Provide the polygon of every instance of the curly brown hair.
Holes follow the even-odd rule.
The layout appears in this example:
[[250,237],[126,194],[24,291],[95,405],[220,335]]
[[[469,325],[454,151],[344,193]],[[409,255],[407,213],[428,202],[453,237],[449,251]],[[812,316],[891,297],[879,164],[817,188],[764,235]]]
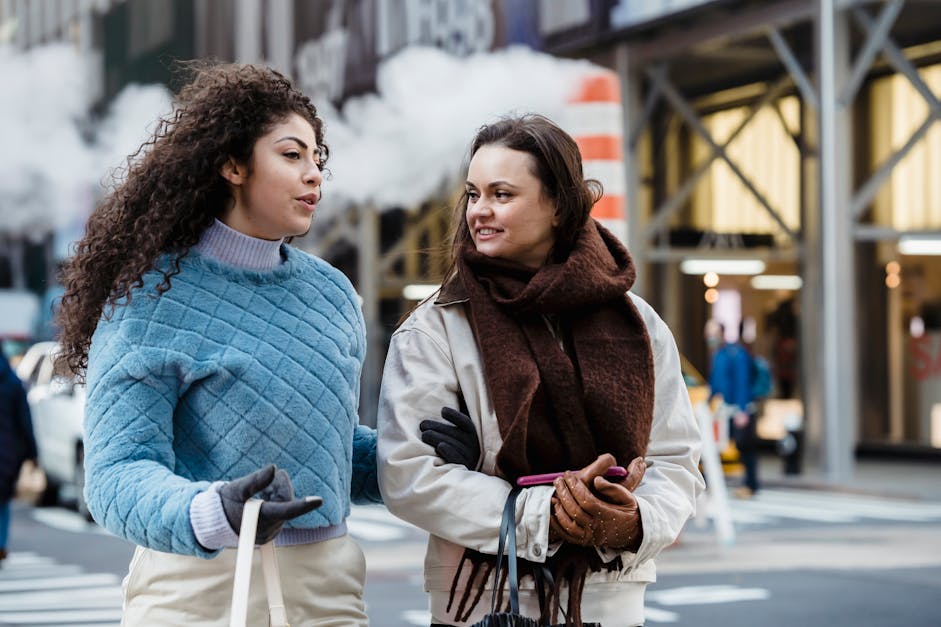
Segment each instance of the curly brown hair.
[[[323,124],[309,98],[295,88],[289,79],[271,68],[248,65],[189,62],[181,66],[191,79],[177,94],[173,113],[159,120],[155,133],[127,161],[126,176],[103,200],[90,216],[74,256],[63,267],[62,280],[65,290],[57,316],[61,332],[58,366],[83,379],[91,340],[100,318],[112,314],[116,305],[130,303],[132,290],[143,286],[143,274],[156,269],[164,277],[157,289],[160,294],[170,289],[170,279],[180,272],[180,261],[199,240],[203,231],[222,215],[231,199],[230,189],[220,171],[230,157],[250,169],[253,149],[257,140],[294,112],[312,124],[324,165],[329,151],[323,141]],[[155,266],[162,255],[169,255],[169,263]]]

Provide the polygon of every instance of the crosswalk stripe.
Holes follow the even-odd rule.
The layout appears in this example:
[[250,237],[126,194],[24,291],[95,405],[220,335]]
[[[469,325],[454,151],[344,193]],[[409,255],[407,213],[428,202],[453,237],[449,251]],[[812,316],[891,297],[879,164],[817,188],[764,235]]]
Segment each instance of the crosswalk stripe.
[[350,517],[347,521],[347,527],[351,535],[361,540],[374,541],[385,541],[398,540],[403,538],[408,534],[404,528],[385,524],[377,524],[372,522],[361,520],[357,520]]
[[32,579],[40,578],[50,576],[74,575],[82,572],[81,567],[76,565],[64,565],[48,564],[50,565],[26,566],[0,569],[0,582],[7,580]]
[[74,622],[107,621],[121,621],[122,608],[103,610],[71,610],[36,612],[0,612],[0,623],[11,623],[21,625],[38,625],[45,624],[60,626],[66,621]]
[[107,573],[81,575],[28,580],[8,581],[0,582],[0,593],[7,592],[15,592],[37,590],[47,590],[65,588],[86,588],[116,584],[120,581],[116,575]]
[[715,585],[713,586],[691,586],[662,590],[648,593],[646,598],[661,605],[670,606],[714,604],[753,600],[765,600],[770,598],[770,592],[762,588],[741,588],[731,585]]
[[3,564],[4,569],[26,566],[41,565],[50,565],[55,563],[54,559],[48,557],[40,556],[31,552],[16,552],[10,554]]
[[853,516],[836,512],[830,512],[816,509],[796,507],[790,504],[772,503],[759,498],[733,505],[733,509],[739,509],[743,511],[776,517],[832,523],[848,523],[856,520]]
[[730,505],[732,521],[742,524],[767,524],[783,518],[829,523],[852,523],[864,518],[900,522],[929,522],[941,519],[941,505],[889,499],[860,495],[833,494],[796,490],[762,490],[755,498],[747,500],[731,500]]
[[119,627],[122,611],[122,594],[118,577],[111,573],[83,574],[80,566],[73,564],[57,564],[55,559],[39,555],[33,552],[12,552],[4,563],[0,575],[0,625],[45,625],[59,627]]
[[645,622],[670,623],[676,623],[679,619],[679,615],[675,612],[670,611],[657,608],[645,607],[644,612]]
[[56,606],[60,608],[64,606],[85,609],[122,607],[122,593],[119,585],[109,587],[88,588],[65,590],[53,590],[38,592],[29,592],[6,596],[0,596],[0,612],[9,611],[44,611]]
[[941,507],[934,505],[862,497],[854,499],[798,494],[779,491],[774,491],[767,494],[760,493],[758,499],[813,508],[825,508],[853,515],[890,520],[925,522],[941,518]]

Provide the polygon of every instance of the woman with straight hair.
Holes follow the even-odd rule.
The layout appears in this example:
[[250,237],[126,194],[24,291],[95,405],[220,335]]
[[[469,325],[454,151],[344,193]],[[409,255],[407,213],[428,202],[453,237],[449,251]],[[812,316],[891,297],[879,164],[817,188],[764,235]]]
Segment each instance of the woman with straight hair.
[[[564,471],[553,483],[526,488],[518,497],[515,523],[523,575],[519,601],[522,615],[577,626],[598,621],[605,627],[626,627],[643,624],[644,589],[655,577],[654,557],[677,538],[704,484],[698,469],[700,437],[680,370],[680,358],[670,331],[648,304],[629,291],[636,273],[625,247],[588,215],[601,192],[599,183],[585,179],[576,141],[544,116],[524,115],[482,126],[472,143],[464,193],[455,210],[452,271],[438,293],[418,306],[393,335],[384,371],[379,407],[379,481],[385,504],[394,514],[430,532],[424,572],[433,625],[472,625],[490,611],[492,577],[505,501],[519,477]],[[438,442],[429,415],[439,412],[446,417],[462,414],[479,436],[484,452],[476,470],[442,462],[426,442]],[[540,604],[536,581],[546,567],[555,583],[543,587],[549,598]],[[617,463],[629,468],[622,482],[603,477]],[[508,600],[504,578],[498,603],[502,609]]]

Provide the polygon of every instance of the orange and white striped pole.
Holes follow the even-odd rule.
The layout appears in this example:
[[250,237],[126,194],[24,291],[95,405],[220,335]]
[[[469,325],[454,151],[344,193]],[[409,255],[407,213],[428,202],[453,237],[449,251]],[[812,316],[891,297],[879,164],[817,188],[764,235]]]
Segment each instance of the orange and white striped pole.
[[604,195],[593,207],[591,215],[605,226],[626,245],[628,236],[625,202],[625,168],[623,150],[622,112],[619,83],[616,73],[604,70],[591,73],[580,79],[567,105],[566,128],[576,141],[581,153],[586,178],[597,179],[603,185]]

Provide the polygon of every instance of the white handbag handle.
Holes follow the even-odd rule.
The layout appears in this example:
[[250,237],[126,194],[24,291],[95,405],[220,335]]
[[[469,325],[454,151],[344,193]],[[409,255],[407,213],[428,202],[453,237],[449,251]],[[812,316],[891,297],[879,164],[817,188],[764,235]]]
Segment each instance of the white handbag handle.
[[[244,505],[238,543],[230,618],[230,627],[246,627],[252,561],[258,519],[263,501],[259,499],[249,499]],[[278,566],[273,541],[259,546],[269,608],[269,619],[271,627],[289,627],[283,597]]]

